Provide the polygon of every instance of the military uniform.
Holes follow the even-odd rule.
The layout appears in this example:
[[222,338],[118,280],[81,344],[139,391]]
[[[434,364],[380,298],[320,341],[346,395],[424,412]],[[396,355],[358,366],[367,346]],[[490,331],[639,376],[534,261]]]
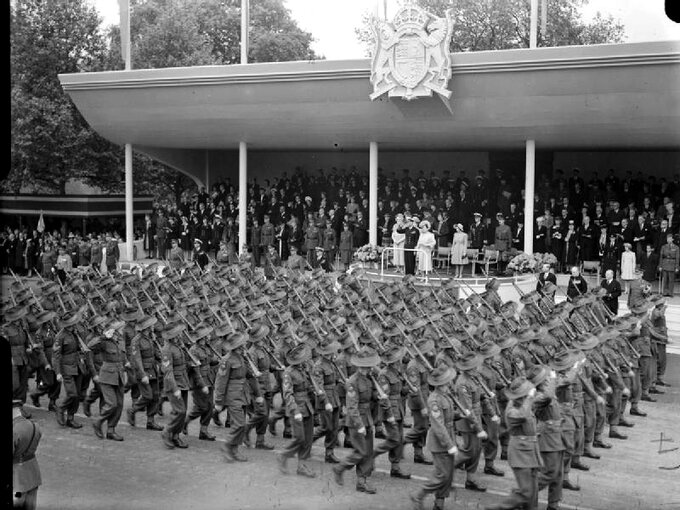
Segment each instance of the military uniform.
[[[32,510],[36,509],[38,487],[42,484],[40,469],[35,454],[42,436],[40,428],[36,423],[25,418],[18,413],[13,419],[13,457],[12,466],[13,470],[12,489],[14,496],[14,507]],[[15,405],[20,405],[18,400]]]
[[[128,422],[133,426],[135,422],[134,413],[146,410],[147,422],[147,428],[151,430],[159,430],[160,426],[156,425],[154,418],[158,411],[160,399],[160,388],[159,384],[160,374],[159,366],[162,359],[160,350],[147,331],[136,334],[131,341],[130,352],[130,360],[138,381],[139,397],[133,401],[132,405],[128,410]],[[148,378],[148,382],[143,382],[144,378]]]
[[483,432],[482,417],[481,396],[482,390],[468,372],[462,371],[454,383],[454,393],[464,409],[470,410],[470,414],[460,417],[456,423],[456,429],[463,441],[459,446],[459,455],[455,463],[456,468],[466,469],[466,488],[486,490],[483,485],[478,483],[476,473],[482,451],[481,441],[478,433]]
[[[178,436],[183,429],[186,416],[189,385],[189,377],[184,352],[178,345],[179,340],[172,339],[166,341],[162,349],[162,370],[164,382],[164,392],[172,407],[170,418],[162,434],[165,446],[169,448],[179,447],[186,448],[187,444]],[[174,392],[180,392],[179,397]]]
[[200,340],[190,347],[189,351],[198,361],[201,364],[193,371],[194,375],[191,379],[192,407],[185,422],[184,429],[186,433],[189,422],[200,417],[200,426],[199,439],[212,441],[216,438],[207,430],[213,414],[213,387],[214,379],[211,375],[211,368],[210,366],[213,355],[204,344],[205,340]]
[[413,359],[408,362],[406,369],[406,376],[409,380],[412,387],[418,391],[409,391],[407,402],[413,418],[413,427],[404,438],[404,444],[413,444],[414,452],[414,462],[428,464],[432,462],[427,460],[424,455],[422,450],[426,439],[427,432],[429,425],[427,402],[429,394],[429,386],[427,382],[428,369],[420,359]]
[[[83,426],[74,420],[74,416],[78,409],[82,390],[82,379],[84,375],[94,373],[94,368],[86,354],[81,351],[79,343],[73,332],[68,329],[63,329],[56,335],[53,353],[53,367],[58,379],[61,379],[66,394],[64,398],[57,403],[57,419],[60,424],[80,429]],[[67,417],[63,418],[66,413]]]
[[[338,383],[337,372],[331,360],[320,355],[313,365],[312,376],[316,378],[317,384],[323,387],[325,396],[316,398],[316,410],[320,419],[320,425],[313,435],[313,442],[324,436],[324,443],[326,460],[335,463],[334,449],[337,447],[339,427],[339,419],[341,404],[337,389]],[[329,411],[324,408],[326,403],[330,404],[333,409]]]

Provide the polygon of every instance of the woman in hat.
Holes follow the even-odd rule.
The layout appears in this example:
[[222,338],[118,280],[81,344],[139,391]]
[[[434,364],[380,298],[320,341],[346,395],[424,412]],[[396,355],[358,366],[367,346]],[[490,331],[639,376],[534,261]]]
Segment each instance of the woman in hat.
[[205,252],[204,247],[204,241],[197,237],[194,241],[194,245],[193,260],[196,265],[198,265],[202,271],[209,262],[208,256]]
[[400,213],[396,215],[396,220],[392,228],[391,237],[394,249],[393,256],[393,263],[398,272],[403,272],[404,264],[404,253],[403,249],[404,247],[405,235],[403,232],[399,232],[399,229],[403,229],[404,223],[404,215]]
[[60,246],[54,270],[56,271],[56,275],[62,284],[66,283],[67,273],[72,270],[72,261],[71,257],[67,252],[66,246]]
[[505,391],[509,399],[509,403],[505,413],[510,436],[508,451],[508,461],[515,475],[518,487],[504,500],[499,504],[487,506],[487,510],[513,509],[519,507],[529,510],[535,510],[538,506],[538,470],[542,464],[537,439],[536,421],[533,410],[536,389],[533,384],[524,378],[516,378]]
[[428,431],[426,445],[432,454],[434,467],[432,476],[418,491],[410,496],[416,510],[423,510],[423,500],[427,494],[433,493],[435,497],[434,510],[443,510],[445,499],[449,496],[453,481],[454,473],[454,459],[458,452],[456,443],[455,420],[455,414],[460,411],[455,408],[453,400],[449,396],[448,387],[456,376],[456,371],[452,368],[445,365],[439,365],[428,375],[428,384],[434,388],[430,394],[427,401],[431,425]]
[[[82,380],[85,374],[95,372],[91,359],[84,350],[82,345],[77,336],[76,327],[82,319],[78,312],[66,313],[58,323],[60,330],[56,336],[53,348],[53,368],[55,372],[57,381],[62,383],[66,394],[56,405],[57,409],[56,416],[59,425],[78,429],[83,425],[76,422],[74,416],[78,409],[80,401],[84,396],[82,392]],[[94,376],[97,381],[100,377]]]
[[632,245],[627,242],[623,244],[624,250],[621,254],[621,279],[624,283],[624,294],[629,294],[631,287],[631,281],[636,279],[635,271],[636,263],[636,254],[632,249]]
[[325,398],[325,394],[322,389],[316,390],[310,378],[310,368],[308,364],[312,355],[311,348],[306,343],[300,343],[290,350],[286,355],[288,366],[285,370],[283,376],[282,392],[287,415],[290,420],[293,435],[293,439],[277,457],[280,472],[287,473],[287,460],[296,455],[298,459],[297,474],[309,478],[313,478],[317,476],[304,462],[310,455],[313,436],[314,418],[314,405],[310,398],[310,393]]
[[463,225],[461,223],[457,223],[454,227],[453,244],[451,250],[451,263],[455,269],[454,278],[462,278],[464,266],[468,263],[467,253],[468,241],[468,235],[464,231]]
[[[374,424],[370,405],[375,401],[374,395],[377,383],[371,374],[372,370],[380,364],[381,359],[377,352],[369,347],[364,347],[351,357],[351,362],[356,368],[356,372],[348,379],[346,386],[347,424],[350,434],[353,451],[338,464],[333,467],[336,484],[343,485],[343,472],[356,467],[357,476],[356,491],[375,494],[376,490],[367,480],[374,468],[373,442]],[[391,409],[388,398],[380,398],[378,403],[389,421],[391,416]]]
[[418,272],[427,274],[432,271],[432,251],[436,245],[436,240],[434,235],[431,231],[431,222],[424,220],[419,224],[420,234],[416,246],[418,261]]

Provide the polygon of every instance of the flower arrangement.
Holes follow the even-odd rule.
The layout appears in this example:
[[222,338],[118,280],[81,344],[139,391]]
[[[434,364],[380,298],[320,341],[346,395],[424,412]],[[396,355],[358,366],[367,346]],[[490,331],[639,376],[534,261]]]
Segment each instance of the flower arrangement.
[[544,264],[549,264],[551,268],[557,266],[557,259],[555,255],[551,253],[534,253],[533,256],[536,261],[536,268],[539,269]]
[[537,267],[537,262],[534,256],[528,254],[523,252],[520,252],[510,260],[507,266],[508,271],[523,273],[527,273],[534,272]]
[[363,246],[356,250],[355,255],[356,260],[363,262],[379,262],[382,252],[382,247],[368,244]]

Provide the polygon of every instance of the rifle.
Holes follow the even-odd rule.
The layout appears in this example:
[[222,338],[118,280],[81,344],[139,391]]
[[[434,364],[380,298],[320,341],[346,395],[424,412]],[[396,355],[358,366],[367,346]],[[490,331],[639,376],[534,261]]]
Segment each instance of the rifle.
[[370,374],[369,376],[374,385],[375,388],[378,394],[379,399],[381,400],[385,400],[389,399],[389,396],[379,384],[377,380],[375,378],[373,374]]
[[335,361],[330,360],[330,361],[332,365],[336,370],[340,377],[341,383],[346,384],[348,379],[347,375],[342,371]]

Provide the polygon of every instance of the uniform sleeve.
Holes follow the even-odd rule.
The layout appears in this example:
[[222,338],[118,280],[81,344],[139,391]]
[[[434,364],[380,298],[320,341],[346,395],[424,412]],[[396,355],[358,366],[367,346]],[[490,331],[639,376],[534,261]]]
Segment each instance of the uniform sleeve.
[[146,376],[148,376],[144,370],[140,351],[139,346],[139,342],[141,338],[141,334],[136,334],[132,339],[130,345],[130,354],[129,359],[131,363],[136,376],[139,381]]
[[410,395],[412,398],[411,404],[413,409],[422,409],[425,405],[421,389],[421,379],[420,373],[416,365],[410,363],[408,367],[407,366],[406,376],[413,387],[418,389],[416,392],[410,392]]
[[356,429],[363,427],[363,422],[360,415],[359,406],[359,394],[354,382],[355,381],[349,380],[346,385],[346,397],[347,419],[347,426]]
[[473,410],[472,399],[470,390],[467,385],[463,383],[455,386],[455,394],[460,405],[462,406],[463,410],[468,410],[471,412],[467,415],[463,417],[468,420],[468,421],[474,430],[478,431],[482,430],[480,419]]
[[283,376],[282,385],[282,392],[283,400],[285,404],[286,411],[289,416],[293,416],[299,413],[298,407],[294,397],[294,390],[291,369],[287,368],[284,372]]
[[64,334],[62,329],[56,336],[53,346],[53,353],[52,357],[53,367],[52,367],[54,371],[57,375],[61,374],[61,366],[62,354],[63,338]]
[[215,378],[213,399],[215,407],[219,407],[224,405],[226,392],[231,370],[231,365],[229,361],[229,355],[226,355],[220,362],[218,370]]
[[316,394],[317,400],[317,404],[323,407],[329,401],[326,393],[324,389],[324,372],[322,367],[320,363],[316,363],[313,368],[310,374],[310,378],[314,381],[314,386],[321,390]]
[[174,376],[173,357],[173,353],[170,344],[166,344],[162,350],[162,362],[161,366],[162,370],[165,390],[174,393],[177,389],[177,384]]
[[438,443],[444,446],[448,450],[456,445],[454,438],[451,437],[446,427],[444,413],[440,406],[439,401],[435,398],[430,398],[428,401],[428,408],[430,420],[430,429],[436,438]]
[[506,412],[506,421],[508,428],[519,426],[528,419],[532,412],[533,399],[529,398],[525,398],[525,399],[521,406],[517,407],[511,402],[508,405]]

